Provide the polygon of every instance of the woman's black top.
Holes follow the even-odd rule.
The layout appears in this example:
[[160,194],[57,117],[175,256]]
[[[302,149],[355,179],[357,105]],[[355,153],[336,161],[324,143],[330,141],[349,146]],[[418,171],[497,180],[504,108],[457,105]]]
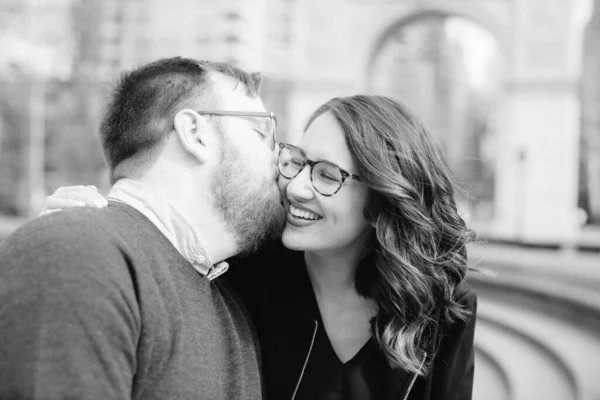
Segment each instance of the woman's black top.
[[297,393],[297,399],[332,400],[361,400],[385,398],[385,393],[389,392],[389,388],[393,377],[392,370],[387,363],[376,343],[371,337],[362,348],[346,363],[342,363],[333,348],[320,319],[312,351]]
[[465,281],[458,287],[456,300],[473,314],[468,320],[449,322],[439,312],[431,316],[440,323],[436,335],[440,339],[430,375],[418,377],[400,368],[389,368],[373,338],[349,362],[342,364],[332,348],[323,326],[317,304],[304,261],[303,253],[291,251],[276,245],[268,248],[251,258],[230,260],[232,265],[223,278],[231,283],[243,298],[251,314],[260,339],[266,400],[317,400],[344,399],[361,400],[366,399],[389,400],[471,400],[474,366],[473,340],[475,323],[476,297],[474,292]]

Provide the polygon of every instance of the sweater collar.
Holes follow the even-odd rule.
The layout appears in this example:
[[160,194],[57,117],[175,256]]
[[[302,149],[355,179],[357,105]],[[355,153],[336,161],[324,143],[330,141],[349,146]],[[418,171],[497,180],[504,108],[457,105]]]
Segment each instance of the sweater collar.
[[153,191],[147,186],[138,181],[126,178],[121,178],[114,184],[108,195],[108,199],[124,203],[136,209],[148,218],[165,236],[188,262],[203,276],[211,280],[224,273],[228,269],[228,265],[225,261],[214,265],[209,255],[205,249],[206,245],[198,233],[172,204],[162,196]]

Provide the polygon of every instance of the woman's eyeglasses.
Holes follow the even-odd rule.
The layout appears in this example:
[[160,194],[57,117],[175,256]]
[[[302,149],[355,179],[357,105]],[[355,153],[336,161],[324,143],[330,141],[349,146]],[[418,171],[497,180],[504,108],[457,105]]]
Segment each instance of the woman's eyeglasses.
[[327,196],[331,196],[337,193],[347,179],[350,178],[360,182],[359,177],[344,170],[332,163],[325,161],[313,161],[309,160],[301,149],[295,146],[289,144],[279,143],[280,150],[277,161],[278,168],[282,176],[288,179],[293,179],[303,170],[306,165],[310,165],[310,172],[311,182],[315,190],[322,195]]

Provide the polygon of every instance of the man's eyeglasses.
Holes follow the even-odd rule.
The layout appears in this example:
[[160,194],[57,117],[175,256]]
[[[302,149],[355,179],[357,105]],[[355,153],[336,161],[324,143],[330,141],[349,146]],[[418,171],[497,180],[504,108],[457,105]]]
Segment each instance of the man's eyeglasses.
[[[201,110],[196,112],[201,115],[226,116],[240,117],[252,120],[255,118],[268,118],[268,127],[265,133],[262,129],[259,133],[262,137],[269,140],[270,147],[273,151],[275,149],[277,125],[276,115],[272,112],[261,112],[239,111],[202,110]],[[256,124],[262,127],[262,124]]]
[[279,143],[280,148],[277,163],[280,172],[282,176],[288,179],[293,179],[303,170],[306,165],[310,165],[310,172],[311,182],[315,190],[319,193],[325,196],[331,196],[337,193],[347,179],[350,178],[360,182],[359,177],[340,168],[336,165],[330,162],[322,161],[317,162],[309,160],[301,149],[295,146],[283,143]]

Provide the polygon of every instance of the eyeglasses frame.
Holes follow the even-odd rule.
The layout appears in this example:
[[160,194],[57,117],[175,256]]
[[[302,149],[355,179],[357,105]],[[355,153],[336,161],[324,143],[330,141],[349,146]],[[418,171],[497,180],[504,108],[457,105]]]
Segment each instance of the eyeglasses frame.
[[[286,143],[278,142],[279,148],[279,152],[277,158],[277,165],[281,175],[287,179],[293,179],[299,175],[302,172],[306,165],[310,165],[310,177],[313,188],[320,194],[327,197],[335,195],[342,187],[348,178],[361,182],[360,177],[354,174],[348,172],[334,163],[327,161],[314,161],[309,159],[301,148]],[[342,178],[339,186],[336,191],[330,194],[325,194],[318,190],[315,185],[313,179],[313,171],[315,166],[320,163],[324,163],[335,166],[340,171]],[[293,177],[288,177],[283,174],[280,167],[280,162],[281,152],[286,147],[291,148],[299,152],[304,159],[304,164]]]
[[276,145],[277,121],[276,116],[274,112],[263,112],[241,111],[210,110],[195,110],[200,115],[224,116],[243,117],[266,117],[270,119],[271,123],[271,128],[272,132],[271,136],[272,138],[271,149],[275,151]]

